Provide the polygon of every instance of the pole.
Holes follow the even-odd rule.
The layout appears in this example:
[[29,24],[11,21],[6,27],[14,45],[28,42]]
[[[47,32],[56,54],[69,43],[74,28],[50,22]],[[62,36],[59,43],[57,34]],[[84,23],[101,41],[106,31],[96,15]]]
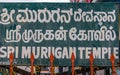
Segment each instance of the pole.
[[13,53],[10,53],[9,62],[10,60],[10,75],[12,75],[13,70],[12,63],[13,63],[14,57]]
[[51,75],[55,74],[54,73],[53,67],[54,57],[52,53],[51,52],[50,59],[50,69]]
[[30,60],[31,62],[31,75],[35,74],[34,73],[34,54],[32,52]]
[[110,58],[112,66],[112,75],[116,75],[116,70],[114,65],[115,59],[114,54],[112,54]]
[[90,65],[90,75],[94,75],[93,63],[94,59],[93,54],[90,54],[90,59],[89,57]]
[[74,75],[75,71],[74,73],[74,65],[75,57],[73,51],[71,56],[72,68],[72,75]]

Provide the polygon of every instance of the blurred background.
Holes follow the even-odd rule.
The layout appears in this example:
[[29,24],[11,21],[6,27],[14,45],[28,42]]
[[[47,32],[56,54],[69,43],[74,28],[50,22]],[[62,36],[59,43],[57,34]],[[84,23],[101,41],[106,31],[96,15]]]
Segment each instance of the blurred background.
[[[85,3],[88,1],[84,0],[0,0],[0,2],[62,2],[71,3],[69,2],[76,3]],[[32,66],[13,66],[13,75],[30,75],[31,69],[30,71],[31,67]],[[34,66],[34,75],[50,75],[50,67],[44,66]],[[54,75],[71,75],[71,67],[66,67],[68,66],[61,67],[55,66],[54,69]],[[94,75],[111,75],[111,67],[104,67],[94,66]],[[89,67],[82,67],[78,66],[76,67],[75,68],[75,75],[90,75],[90,71]],[[0,75],[8,75],[10,74],[9,67],[10,66],[6,66],[0,65]],[[90,1],[94,3],[95,2],[118,2],[116,3],[120,4],[120,0],[94,0]],[[120,63],[118,63],[118,65],[116,67],[116,71],[117,75],[120,75]]]

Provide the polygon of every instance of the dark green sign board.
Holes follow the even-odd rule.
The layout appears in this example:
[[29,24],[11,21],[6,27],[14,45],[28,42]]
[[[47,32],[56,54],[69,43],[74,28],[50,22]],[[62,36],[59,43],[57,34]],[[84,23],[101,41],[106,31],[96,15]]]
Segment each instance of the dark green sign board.
[[14,53],[14,59],[15,57],[13,64],[18,65],[30,65],[30,56],[32,52],[35,56],[35,60],[34,64],[36,65],[40,65],[49,66],[50,62],[50,61],[49,57],[52,52],[55,58],[54,63],[54,65],[61,66],[70,66],[71,64],[71,54],[74,53],[75,57],[75,65],[78,66],[89,66],[89,55],[92,53],[94,57],[94,65],[99,66],[109,66],[111,65],[110,58],[111,54],[114,54],[115,58],[115,62],[116,64],[119,60],[119,50],[118,45],[119,47],[118,32],[118,12],[117,5],[114,3],[92,3],[88,4],[84,3],[80,4],[81,3],[75,4],[77,3],[1,3],[0,6],[0,65],[9,65],[9,55],[11,52]]

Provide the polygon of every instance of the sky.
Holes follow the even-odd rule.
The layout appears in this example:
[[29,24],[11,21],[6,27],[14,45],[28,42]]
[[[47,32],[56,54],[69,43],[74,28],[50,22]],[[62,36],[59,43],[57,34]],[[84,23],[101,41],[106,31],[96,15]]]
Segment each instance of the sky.
[[0,2],[70,2],[70,0],[0,0]]

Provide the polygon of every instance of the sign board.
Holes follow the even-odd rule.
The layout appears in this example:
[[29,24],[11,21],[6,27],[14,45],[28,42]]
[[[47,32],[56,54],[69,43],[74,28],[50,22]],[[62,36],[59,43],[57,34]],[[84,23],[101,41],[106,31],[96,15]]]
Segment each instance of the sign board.
[[0,65],[9,65],[9,55],[12,51],[13,52],[15,57],[14,62],[13,64],[18,65],[30,65],[30,56],[33,51],[34,57],[35,55],[35,60],[34,64],[37,65],[41,65],[48,66],[50,65],[49,58],[52,52],[55,58],[54,63],[54,65],[59,66],[70,66],[71,64],[71,56],[72,52],[74,53],[75,57],[75,65],[78,66],[89,66],[89,56],[91,53],[93,54],[95,59],[94,61],[94,65],[99,66],[111,66],[110,57],[114,52],[115,58],[115,62],[116,64],[119,60],[119,52],[118,45],[119,47],[118,34],[118,9],[116,4],[114,3],[92,3],[88,4],[84,3],[80,4],[81,3],[74,4],[76,3],[1,3],[0,6]]

